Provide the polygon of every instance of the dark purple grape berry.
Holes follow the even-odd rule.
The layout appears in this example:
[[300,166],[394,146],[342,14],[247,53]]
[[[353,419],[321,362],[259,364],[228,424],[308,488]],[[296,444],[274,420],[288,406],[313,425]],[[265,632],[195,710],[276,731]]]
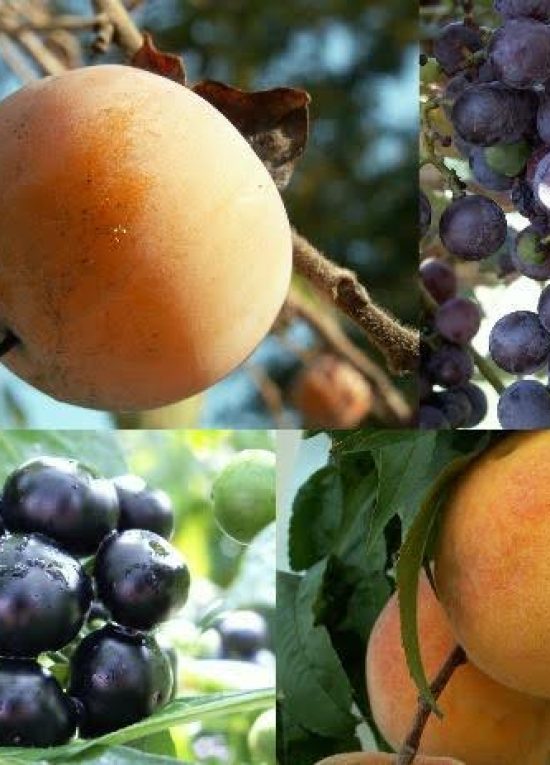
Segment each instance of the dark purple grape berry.
[[470,153],[469,160],[469,166],[474,179],[478,184],[489,190],[500,192],[511,190],[514,184],[514,179],[493,170],[487,162],[485,155],[485,148],[477,147]]
[[465,345],[477,334],[481,321],[481,314],[478,305],[471,300],[461,297],[454,297],[442,304],[437,310],[435,316],[435,326],[440,335],[447,340],[458,345]]
[[145,718],[164,706],[170,699],[174,682],[170,662],[152,635],[130,632],[120,627],[109,624],[85,637],[79,645],[71,659],[70,692],[83,706],[79,729],[81,737],[89,738],[122,728]]
[[123,626],[141,630],[149,630],[168,618],[186,603],[190,585],[190,575],[186,562],[177,550],[159,535],[149,531],[133,529],[110,535],[101,545],[95,560],[94,574],[99,598],[109,610],[114,620]]
[[550,55],[550,28],[545,24],[530,18],[515,18],[506,21],[494,34],[491,42],[489,59],[494,67],[498,80],[512,88],[531,88],[542,85],[548,80]]
[[550,333],[550,285],[547,285],[541,293],[538,304],[538,312],[539,320],[546,331]]
[[450,424],[440,409],[428,404],[420,406],[418,418],[418,427],[422,430],[442,430],[450,428]]
[[434,43],[433,52],[434,56],[441,67],[447,75],[453,75],[465,66],[472,54],[484,47],[479,28],[459,22],[451,22],[443,27]]
[[478,386],[471,382],[455,390],[465,393],[469,400],[471,405],[471,415],[464,424],[464,427],[471,428],[475,427],[481,423],[486,417],[488,410],[488,404],[487,397],[483,390]]
[[472,406],[469,397],[464,391],[462,387],[456,387],[434,394],[433,399],[433,405],[441,411],[451,428],[463,428],[472,416]]
[[546,144],[550,144],[550,99],[547,95],[541,98],[537,114],[537,131],[541,140]]
[[77,635],[85,620],[92,598],[92,584],[79,562],[46,538],[38,535],[11,535],[0,539],[0,655],[33,657],[44,651],[56,650],[65,646]]
[[550,210],[550,151],[548,147],[544,147],[533,153],[528,165],[526,178],[533,192],[535,204],[547,215]]
[[528,374],[541,368],[548,359],[550,352],[550,335],[543,327],[536,313],[528,311],[515,311],[503,317],[494,325],[489,338],[489,351],[496,364],[502,369],[513,374]]
[[49,747],[64,744],[74,735],[76,728],[76,710],[70,698],[65,694],[55,678],[36,662],[31,660],[0,658],[0,746],[37,747]]
[[118,502],[115,490],[109,481],[96,478],[77,461],[63,458],[42,457],[28,461],[9,475],[4,486],[2,515],[7,528],[11,531],[26,533],[41,533],[56,541],[72,554],[81,555],[94,553],[104,537],[116,528],[119,514]]
[[511,195],[511,200],[519,213],[533,223],[545,228],[548,223],[548,212],[537,200],[530,182],[524,178],[519,178],[515,180]]
[[266,647],[267,641],[267,628],[265,620],[261,615],[253,611],[244,610],[231,612],[218,621],[216,628],[221,638],[221,654],[223,658],[251,660],[258,650]]
[[550,393],[546,387],[536,380],[519,380],[505,389],[500,398],[497,412],[499,421],[503,429],[510,430],[520,430],[545,429],[550,427]]
[[464,384],[469,381],[474,371],[473,361],[470,353],[463,348],[455,345],[445,344],[432,353],[427,366],[427,371],[430,378],[434,383],[443,387],[451,387]]
[[457,285],[457,281],[454,269],[451,266],[440,259],[434,258],[428,258],[421,262],[419,271],[422,284],[436,302],[442,303],[454,296],[456,292]]
[[430,227],[432,217],[431,206],[428,198],[424,192],[420,190],[419,199],[419,217],[420,233],[422,238],[427,233]]
[[174,516],[172,503],[169,497],[164,491],[150,488],[143,479],[134,475],[125,475],[113,479],[120,507],[120,513],[119,530],[136,529],[145,529],[156,533],[166,539],[171,537],[174,527]]
[[534,130],[538,101],[534,93],[516,91],[498,82],[475,84],[465,90],[455,101],[451,114],[452,124],[461,138],[471,144],[487,147],[497,144],[517,142]]
[[512,261],[515,269],[524,275],[534,280],[543,281],[550,279],[550,246],[542,242],[542,236],[535,227],[529,226],[517,235],[514,247],[512,251]]
[[523,17],[545,22],[550,21],[550,0],[495,0],[494,5],[496,11],[506,18],[519,18]]
[[440,237],[447,250],[458,257],[467,260],[480,260],[489,256],[497,251],[505,243],[507,232],[507,225],[506,218],[501,208],[492,200],[480,195],[467,195],[455,199],[445,210],[441,218],[439,229]]

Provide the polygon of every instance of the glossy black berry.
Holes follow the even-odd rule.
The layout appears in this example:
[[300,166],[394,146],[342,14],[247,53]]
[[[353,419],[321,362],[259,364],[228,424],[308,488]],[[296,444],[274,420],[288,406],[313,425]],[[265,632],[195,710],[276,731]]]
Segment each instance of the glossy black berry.
[[103,479],[97,479],[75,460],[60,458],[41,458],[29,461],[12,473],[6,481],[3,496],[3,518],[7,528],[12,531],[43,534],[55,540],[73,554],[82,555],[94,553],[102,539],[116,528],[119,514],[117,494],[111,482]]
[[267,627],[264,618],[254,611],[243,610],[228,613],[218,622],[216,626],[221,638],[221,653],[223,658],[251,660],[258,650],[265,648],[267,641]]
[[113,479],[118,498],[120,510],[119,530],[136,529],[145,529],[156,533],[166,539],[170,538],[173,532],[174,524],[174,516],[172,503],[169,497],[164,491],[150,488],[143,479],[134,475],[125,475]]
[[0,656],[35,656],[44,651],[58,649],[68,644],[78,633],[86,617],[92,598],[92,584],[79,562],[56,545],[52,541],[38,535],[13,535],[0,538]]
[[114,625],[110,624],[90,634],[80,643],[71,660],[71,679],[69,691],[83,706],[79,728],[80,735],[84,737],[94,737],[129,725],[147,717],[167,703],[172,693],[173,677],[169,660],[152,636],[141,633],[133,633]]
[[186,603],[190,584],[190,574],[186,562],[177,550],[159,535],[145,530],[128,530],[120,533],[114,533],[103,542],[96,557],[94,572],[99,599],[106,605],[115,621],[122,625],[140,630],[148,630],[160,623]]
[[49,747],[65,743],[75,734],[76,720],[76,712],[71,700],[63,691],[57,681],[35,661],[30,660],[2,658],[0,662],[0,746]]

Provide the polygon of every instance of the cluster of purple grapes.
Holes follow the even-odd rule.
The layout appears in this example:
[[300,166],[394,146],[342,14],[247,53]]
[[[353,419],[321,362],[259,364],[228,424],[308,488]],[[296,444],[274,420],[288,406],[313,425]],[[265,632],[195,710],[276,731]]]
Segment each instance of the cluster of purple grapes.
[[[473,179],[483,193],[466,193],[457,177],[453,187],[453,198],[441,216],[438,235],[447,253],[462,261],[481,261],[496,255],[511,234],[502,205],[514,207],[530,224],[513,238],[510,269],[539,282],[550,280],[550,88],[550,0],[495,0],[494,8],[502,16],[502,25],[492,33],[469,20],[444,25],[433,45],[433,57],[448,78],[441,103],[453,127],[452,143],[459,153],[468,160]],[[473,302],[456,296],[453,270],[444,262],[429,260],[421,264],[421,281],[439,305],[428,321],[422,363],[420,424],[425,427],[469,427],[472,421],[457,412],[455,390],[466,386],[471,396],[472,359],[465,346],[479,329],[479,310]],[[490,332],[489,351],[494,363],[507,374],[521,376],[540,371],[550,360],[550,287],[544,288],[536,311],[514,310],[499,320]],[[505,429],[527,429],[550,426],[550,389],[536,379],[518,379],[501,392],[498,407],[499,422]],[[429,228],[431,213],[429,199],[421,194],[421,229]],[[446,389],[441,393],[434,392],[434,385]],[[477,407],[474,420],[482,413]]]

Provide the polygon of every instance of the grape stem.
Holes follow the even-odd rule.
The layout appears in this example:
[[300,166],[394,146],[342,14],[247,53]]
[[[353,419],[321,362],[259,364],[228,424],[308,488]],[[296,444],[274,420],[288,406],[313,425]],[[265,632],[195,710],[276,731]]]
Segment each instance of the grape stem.
[[[432,706],[420,696],[418,706],[411,729],[402,745],[397,757],[396,765],[411,765],[414,761],[419,748],[423,732],[432,712]],[[437,700],[444,690],[456,669],[466,663],[467,659],[463,648],[457,645],[451,652],[430,686],[432,696]]]
[[433,130],[431,123],[431,112],[437,109],[441,106],[442,100],[440,97],[435,97],[428,100],[421,105],[421,123],[423,142],[423,148],[425,155],[422,160],[421,167],[430,164],[438,170],[445,179],[455,199],[464,194],[464,185],[455,170],[446,166],[444,161],[438,154],[436,149],[438,133]]

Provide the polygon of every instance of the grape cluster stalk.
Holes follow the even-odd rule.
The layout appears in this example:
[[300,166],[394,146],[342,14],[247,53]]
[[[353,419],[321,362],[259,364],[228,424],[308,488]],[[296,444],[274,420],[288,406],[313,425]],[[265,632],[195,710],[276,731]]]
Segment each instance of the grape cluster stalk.
[[[486,378],[499,393],[497,415],[504,429],[530,429],[550,427],[550,388],[547,380],[550,357],[550,143],[550,0],[493,0],[498,27],[485,25],[490,16],[475,8],[461,19],[440,22],[422,57],[422,189],[420,193],[421,283],[424,300],[423,336],[421,353],[419,426],[425,428],[468,428],[481,424],[487,413],[487,399],[482,389],[472,381],[477,373]],[[482,308],[461,286],[490,271],[492,278],[509,282],[522,275],[541,284],[540,300],[528,310],[520,310],[510,302],[507,313],[491,327],[488,359],[475,352],[471,344],[481,326]],[[438,173],[438,184],[424,184]],[[469,165],[467,180],[459,168]]]

